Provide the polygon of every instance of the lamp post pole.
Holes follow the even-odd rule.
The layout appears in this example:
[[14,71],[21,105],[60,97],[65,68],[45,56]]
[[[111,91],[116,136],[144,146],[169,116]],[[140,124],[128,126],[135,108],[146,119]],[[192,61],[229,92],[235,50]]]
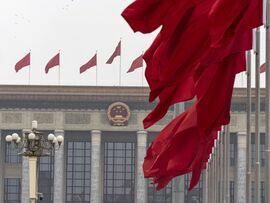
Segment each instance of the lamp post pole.
[[32,131],[25,133],[21,138],[16,132],[11,135],[6,135],[6,142],[9,144],[13,144],[14,148],[16,148],[19,152],[18,154],[29,158],[29,197],[30,203],[36,203],[37,199],[43,200],[43,194],[37,191],[38,173],[38,161],[41,157],[46,156],[50,156],[52,151],[56,150],[57,143],[59,148],[63,142],[64,137],[60,135],[56,137],[54,134],[49,134],[46,140],[43,133],[37,130],[37,121],[32,121]]

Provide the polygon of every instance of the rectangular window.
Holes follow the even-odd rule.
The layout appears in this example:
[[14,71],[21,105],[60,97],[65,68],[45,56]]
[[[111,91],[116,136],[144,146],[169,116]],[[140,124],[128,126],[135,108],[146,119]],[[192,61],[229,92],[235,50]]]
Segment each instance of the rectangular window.
[[235,133],[230,133],[230,166],[235,166],[237,155],[237,134]]
[[4,203],[20,203],[21,201],[21,179],[19,178],[7,178],[5,179],[4,180]]
[[[18,150],[13,143],[6,143],[5,141],[5,162],[7,163],[14,164],[18,164],[22,162],[22,160],[21,156],[18,155],[19,151]],[[12,135],[12,133],[17,133],[21,138],[22,132],[23,131],[13,130],[4,130],[3,129],[2,134],[5,138],[6,135]]]
[[[148,188],[147,190],[148,194],[147,195],[148,201],[146,202],[151,203],[172,203],[172,181],[170,181],[170,182],[166,187],[161,190],[157,191],[155,188],[156,185],[155,185],[151,183],[152,181],[151,179],[147,179]],[[157,134],[158,133],[153,133],[149,132],[148,135],[147,139],[148,137],[147,143],[148,147],[149,147],[151,143],[155,138]]]
[[265,152],[265,133],[260,133],[260,153],[261,167],[264,167],[265,165],[265,157],[266,159],[265,155],[266,157]]
[[255,201],[255,183],[256,182],[252,181],[251,186],[251,202],[254,203]]
[[186,176],[185,174],[185,203],[195,202],[198,203],[202,203],[203,199],[201,198],[203,197],[202,190],[203,183],[202,179],[202,175],[200,178],[199,182],[196,186],[195,188],[194,188],[190,191],[188,191],[189,186],[191,178],[191,174],[187,174]]
[[54,157],[53,152],[50,156],[46,157],[41,157],[39,161],[38,167],[39,167],[39,174],[38,180],[39,178],[38,185],[38,192],[43,194],[44,198],[42,201],[37,201],[38,203],[42,203],[44,202],[49,203],[53,203],[53,199],[54,181]]
[[91,179],[90,181],[91,175],[91,141],[82,140],[75,140],[73,141],[69,140],[66,145],[67,149],[66,162],[66,203],[90,203],[90,194],[91,190],[90,187]]
[[[265,165],[265,133],[260,133],[260,163],[261,167],[264,167]],[[256,150],[255,137],[255,133],[252,133],[251,136],[251,163],[254,168],[256,161]]]
[[235,201],[234,202],[235,196],[235,190],[234,181],[230,181],[230,203],[234,203]]
[[261,181],[261,189],[260,193],[261,197],[261,203],[265,203],[265,185],[263,181]]
[[124,141],[119,139],[114,141],[105,141],[104,146],[104,203],[134,203],[135,178],[135,142],[129,141]]

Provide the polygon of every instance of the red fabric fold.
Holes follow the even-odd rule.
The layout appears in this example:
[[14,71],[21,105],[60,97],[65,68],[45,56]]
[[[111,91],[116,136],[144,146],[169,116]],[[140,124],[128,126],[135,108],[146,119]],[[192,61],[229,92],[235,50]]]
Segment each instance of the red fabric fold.
[[15,67],[15,71],[17,72],[23,68],[27,66],[30,66],[30,51],[28,54],[24,56],[21,60],[16,63]]
[[161,30],[151,46],[144,55],[144,59],[147,65],[145,74],[150,88],[149,102],[153,102],[158,97],[159,102],[155,109],[144,119],[144,128],[151,126],[165,115],[171,105],[196,97],[196,102],[192,107],[177,117],[163,129],[149,148],[143,166],[145,177],[152,177],[154,183],[158,184],[157,189],[164,188],[173,177],[192,172],[192,178],[190,184],[190,190],[196,185],[200,177],[201,170],[204,169],[221,126],[229,123],[230,117],[230,105],[235,75],[245,69],[245,51],[251,49],[252,43],[252,29],[262,24],[262,0],[242,0],[238,1],[226,0],[187,1],[159,0],[137,0],[122,13],[134,31],[139,31],[145,33],[151,32],[161,26]]

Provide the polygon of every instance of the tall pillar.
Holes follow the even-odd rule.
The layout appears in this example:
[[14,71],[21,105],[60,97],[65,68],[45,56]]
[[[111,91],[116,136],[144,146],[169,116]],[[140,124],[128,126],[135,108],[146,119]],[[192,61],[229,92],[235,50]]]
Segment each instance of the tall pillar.
[[[64,171],[64,141],[61,145],[61,147],[55,152],[54,159],[54,199],[54,203],[64,203],[64,194],[65,196],[64,189],[64,175],[63,177]],[[55,130],[55,136],[59,136],[60,135],[64,137],[64,131],[62,130]]]
[[238,139],[237,148],[238,148],[237,153],[237,174],[236,193],[236,202],[239,203],[245,203],[246,201],[246,134],[241,132],[237,135]]
[[[173,191],[172,198],[172,203],[184,203],[185,201],[185,176],[183,175],[181,176],[176,177],[173,179],[172,186]],[[176,117],[183,112],[184,112],[185,108],[184,106],[184,102],[180,103],[178,103],[174,105],[174,117]]]
[[101,203],[102,199],[100,198],[102,197],[101,192],[102,191],[101,188],[102,184],[101,183],[101,165],[100,161],[101,147],[101,131],[99,130],[92,130],[91,133],[91,178],[91,203]]
[[[28,203],[30,202],[29,193],[29,158],[27,157],[22,156],[22,172],[21,189],[21,203]],[[21,132],[24,134],[30,131],[25,129]]]
[[5,135],[2,135],[1,130],[0,131],[0,172],[1,170],[0,175],[0,202],[4,202],[4,173],[3,175],[4,169],[3,171],[4,167],[4,160],[5,154],[4,149],[5,139]]
[[184,175],[176,177],[173,180],[172,185],[173,189],[172,198],[172,203],[184,203],[185,201],[185,184]]
[[139,203],[146,203],[147,201],[147,183],[143,173],[142,167],[145,155],[146,155],[147,136],[147,132],[145,131],[138,131],[137,134],[137,180],[136,201],[134,202]]
[[28,203],[30,202],[29,195],[29,161],[28,157],[22,157],[22,174],[21,191],[21,203]]
[[208,189],[209,191],[208,184],[208,165],[205,170],[204,170],[202,174],[203,180],[203,189],[202,187],[203,193],[203,203],[208,203]]

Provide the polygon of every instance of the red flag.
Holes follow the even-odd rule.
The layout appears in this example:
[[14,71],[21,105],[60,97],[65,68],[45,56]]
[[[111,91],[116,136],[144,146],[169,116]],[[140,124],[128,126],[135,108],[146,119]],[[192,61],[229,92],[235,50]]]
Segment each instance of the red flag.
[[136,69],[142,67],[143,67],[143,55],[141,55],[135,59],[132,63],[130,68],[127,72],[127,73],[132,72]]
[[29,66],[30,64],[30,52],[25,56],[24,56],[21,60],[16,63],[15,67],[15,71],[17,72],[24,67]]
[[97,65],[97,54],[95,54],[88,62],[80,67],[80,74],[84,72],[92,67]]
[[47,64],[45,68],[45,72],[46,74],[50,71],[48,70],[58,65],[59,67],[60,63],[60,53],[58,53],[52,58],[51,59]]
[[118,44],[113,53],[106,63],[107,64],[111,64],[113,62],[114,58],[121,55],[121,39]]
[[264,73],[266,70],[266,63],[265,63],[261,65],[259,69],[260,69],[260,73]]
[[135,31],[150,32],[159,27],[162,29],[154,42],[144,55],[144,59],[147,65],[146,76],[151,91],[148,99],[152,101],[158,96],[160,101],[157,106],[144,120],[145,127],[148,127],[164,116],[171,104],[188,99],[197,98],[195,105],[171,122],[160,134],[148,150],[143,166],[145,177],[154,177],[154,183],[158,183],[157,189],[164,187],[173,177],[192,172],[191,188],[197,184],[201,171],[205,166],[218,131],[222,125],[228,124],[230,116],[229,111],[235,74],[245,69],[245,51],[251,49],[251,29],[261,25],[262,15],[262,0],[242,0],[238,1],[228,0],[191,0],[176,1],[170,0],[136,0],[121,14]]

